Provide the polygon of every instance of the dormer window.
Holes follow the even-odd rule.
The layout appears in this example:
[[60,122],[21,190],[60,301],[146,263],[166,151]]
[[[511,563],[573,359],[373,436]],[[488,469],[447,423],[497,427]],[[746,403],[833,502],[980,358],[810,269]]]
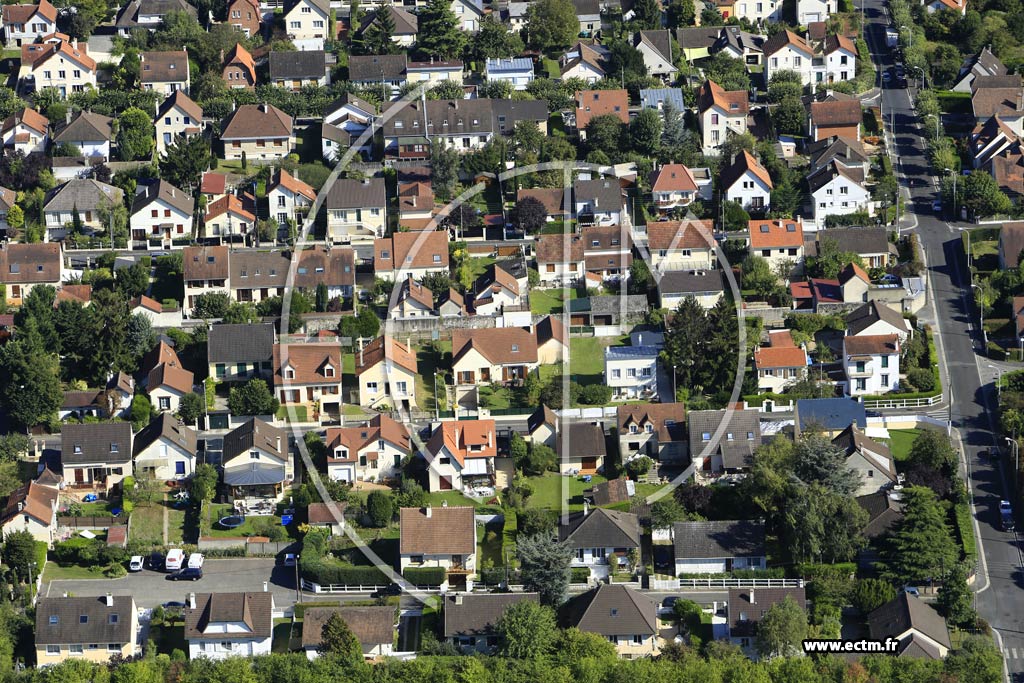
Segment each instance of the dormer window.
[[328,378],[334,378],[334,370],[333,366],[327,365],[324,369],[324,376]]
[[82,452],[82,448],[80,444],[74,444],[73,447],[73,452],[76,454],[81,454]]
[[652,433],[653,431],[653,425],[652,425],[648,423],[645,427],[645,432],[648,433]]
[[290,367],[286,367],[284,370],[284,375],[285,379],[295,379],[295,374],[294,369]]
[[390,259],[390,255],[389,251],[386,251],[386,250],[381,252],[380,258],[383,260],[388,260]]
[[630,434],[634,434],[638,433],[638,429],[636,425],[630,425],[629,430]]
[[89,619],[88,620],[88,615],[80,615],[79,623],[82,624],[87,624]]
[[254,451],[250,451],[250,459],[253,460],[259,460],[260,458],[260,454],[258,451],[252,450]]
[[514,353],[518,353],[519,351],[519,347],[516,343],[511,346],[511,352]]
[[115,453],[119,452],[119,444],[117,443],[111,443],[110,446],[110,451],[111,453]]
[[57,615],[51,615],[48,620],[50,625],[57,625],[59,622],[59,616]]

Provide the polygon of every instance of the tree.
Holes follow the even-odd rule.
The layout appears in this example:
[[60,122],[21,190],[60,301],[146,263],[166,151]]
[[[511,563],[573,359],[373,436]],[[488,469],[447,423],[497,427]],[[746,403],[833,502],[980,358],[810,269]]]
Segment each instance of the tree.
[[200,395],[193,392],[189,392],[183,396],[179,404],[178,415],[185,424],[192,426],[196,425],[199,417],[203,414],[205,408],[203,399]]
[[501,651],[503,655],[514,658],[535,660],[550,653],[555,645],[558,633],[554,612],[550,607],[527,601],[519,601],[507,608],[496,623],[496,630],[501,640]]
[[924,429],[917,435],[912,443],[908,458],[909,463],[944,473],[949,474],[956,470],[957,456],[950,440],[942,431],[935,429]]
[[121,268],[115,271],[115,285],[127,298],[131,299],[145,293],[149,286],[150,276],[149,267],[140,261],[126,268]]
[[522,467],[524,474],[531,476],[538,476],[542,475],[546,472],[555,470],[557,463],[557,456],[554,450],[545,444],[541,443],[535,443],[530,445],[528,456],[524,462]]
[[118,118],[118,128],[116,138],[120,160],[125,161],[131,161],[148,159],[152,151],[155,131],[150,115],[137,107],[130,107],[120,114]]
[[623,144],[626,127],[616,114],[604,114],[595,117],[590,120],[586,128],[587,138],[586,143],[588,148],[594,150],[618,150]]
[[530,235],[536,234],[545,226],[548,215],[547,210],[542,202],[535,197],[529,196],[525,196],[517,201],[514,210],[514,219],[516,224],[525,232]]
[[689,387],[694,385],[698,367],[697,361],[704,357],[702,350],[709,335],[709,326],[706,311],[692,296],[687,296],[680,304],[667,325],[664,352],[665,367],[673,367],[682,386]]
[[952,569],[956,563],[959,553],[946,522],[944,512],[932,490],[918,486],[905,488],[903,493],[905,504],[903,518],[897,522],[883,550],[883,577],[897,584],[925,582],[943,575],[947,569]]
[[527,24],[526,28],[527,42],[530,47],[543,51],[565,48],[570,46],[579,33],[579,23],[573,3],[569,0],[538,0],[529,5],[527,12]]
[[29,437],[24,434],[13,432],[0,437],[0,462],[14,462],[24,455],[27,455],[30,447]]
[[554,513],[546,508],[539,508],[531,507],[516,511],[516,520],[518,532],[525,537],[531,537],[542,534],[545,535],[550,535],[555,532],[557,524]]
[[723,209],[725,229],[731,231],[736,231],[745,230],[749,225],[751,219],[749,214],[737,201],[725,201]]
[[20,336],[0,347],[0,403],[14,422],[26,428],[45,423],[55,416],[63,400],[63,394],[59,378],[59,364],[56,356],[45,349],[55,349],[54,346],[42,347],[33,320],[24,328],[19,327]]
[[12,238],[18,236],[25,223],[25,213],[19,205],[15,204],[9,208],[7,216],[7,223],[8,225],[7,236]]
[[662,13],[660,3],[656,0],[637,0],[633,7],[634,17],[631,22],[637,29],[644,30],[652,30],[661,28]]
[[397,54],[399,46],[392,40],[396,27],[393,13],[389,6],[384,6],[382,2],[374,11],[374,17],[363,32],[361,50],[363,54],[378,55]]
[[195,302],[192,313],[192,317],[206,320],[215,319],[220,319],[225,317],[233,301],[227,292],[207,292],[197,296]]
[[585,659],[608,662],[614,662],[617,658],[617,653],[614,645],[601,635],[596,633],[580,631],[577,627],[571,627],[562,631],[556,643],[555,650],[555,655],[564,661],[574,663]]
[[352,664],[361,663],[363,659],[361,646],[358,640],[340,614],[334,613],[327,620],[322,628],[320,644],[318,650],[321,654],[332,655]]
[[799,97],[787,96],[772,110],[772,120],[777,133],[798,135],[802,132],[806,118],[806,111],[802,102]]
[[367,498],[366,511],[372,526],[379,528],[386,527],[391,521],[394,515],[394,501],[390,493],[382,490],[372,490]]
[[201,135],[195,135],[190,137],[176,136],[170,145],[166,147],[164,152],[159,161],[160,177],[178,188],[192,192],[199,186],[202,173],[209,168],[211,159],[211,152],[208,139]]
[[788,595],[783,601],[773,605],[761,619],[757,627],[756,644],[757,651],[762,657],[771,658],[782,656],[794,656],[800,652],[800,645],[807,636],[808,627],[806,610],[801,606],[796,604]]
[[669,529],[676,522],[685,520],[687,516],[685,511],[673,497],[667,496],[651,504],[650,516],[652,528],[659,529]]
[[662,144],[664,147],[675,148],[683,143],[687,134],[682,114],[671,101],[666,100],[663,107]]
[[796,442],[793,452],[794,467],[793,472],[805,484],[818,483],[831,491],[840,495],[850,495],[858,489],[860,482],[860,475],[846,464],[846,453],[822,435],[810,434]]
[[781,70],[779,71],[774,71],[769,83],[768,92],[768,100],[772,103],[778,103],[785,99],[794,97],[798,99],[803,95],[803,84],[801,75],[797,72],[789,70]]
[[938,604],[948,623],[961,628],[973,628],[977,619],[977,615],[973,607],[973,595],[967,583],[967,574],[966,569],[962,563],[958,563],[952,567],[943,580],[943,584],[939,591],[938,598]]
[[522,469],[523,464],[528,454],[528,447],[526,442],[518,432],[513,431],[509,445],[509,453],[513,460],[514,465],[518,469]]
[[629,135],[633,150],[641,154],[651,156],[655,155],[659,149],[662,135],[662,125],[661,118],[657,111],[649,108],[644,108],[629,123]]
[[557,541],[553,534],[538,534],[533,536],[520,538],[516,544],[520,559],[521,574],[526,591],[537,591],[543,604],[556,606],[562,602],[570,581],[570,565],[573,552],[568,546]]
[[206,463],[202,463],[196,466],[190,485],[190,490],[191,498],[195,501],[209,501],[213,499],[219,477],[218,471],[213,465]]
[[960,204],[968,209],[973,216],[980,218],[1001,214],[1009,214],[1012,210],[1012,203],[1005,193],[1001,191],[998,184],[990,174],[984,173],[971,173],[962,183],[963,195]]
[[130,414],[133,429],[136,433],[149,424],[153,414],[152,406],[148,397],[144,393],[139,393],[134,396],[131,403]]
[[480,23],[478,31],[470,40],[466,55],[475,61],[483,61],[489,58],[510,58],[518,55],[524,51],[524,43],[517,33],[510,31],[490,13]]
[[241,386],[230,390],[228,401],[229,410],[235,415],[275,415],[280,407],[280,402],[272,393],[264,380],[255,378]]
[[833,279],[837,278],[839,273],[847,264],[854,263],[863,267],[863,263],[859,255],[853,252],[844,252],[839,250],[838,242],[834,239],[826,236],[820,239],[817,257],[810,257],[806,259],[806,270],[809,277]]
[[[30,564],[35,563],[35,539],[28,530],[19,530],[7,534],[4,538],[2,557],[5,565],[13,570],[20,577],[27,580]],[[37,567],[34,573],[35,577],[41,571],[42,567]]]
[[868,578],[858,579],[851,596],[851,603],[865,616],[879,607],[887,603],[896,597],[896,593],[891,583],[875,578]]
[[438,198],[445,203],[454,197],[458,181],[458,169],[460,161],[459,153],[455,149],[445,145],[442,137],[436,137],[431,145],[431,155],[432,185]]
[[444,60],[454,59],[461,55],[467,41],[466,35],[460,30],[459,21],[447,0],[430,0],[419,16],[417,40],[417,50],[426,56]]
[[666,11],[668,28],[673,29],[693,26],[695,21],[696,13],[694,0],[670,0]]
[[706,78],[713,81],[727,91],[745,91],[750,89],[750,81],[743,60],[731,57],[727,52],[722,51],[717,53],[705,62],[704,73]]
[[641,258],[636,258],[630,266],[630,275],[627,286],[629,294],[646,294],[656,289],[656,284],[646,261]]
[[775,291],[778,285],[778,277],[772,272],[770,263],[764,258],[756,255],[748,255],[742,265],[742,289],[753,290],[757,296],[767,298]]

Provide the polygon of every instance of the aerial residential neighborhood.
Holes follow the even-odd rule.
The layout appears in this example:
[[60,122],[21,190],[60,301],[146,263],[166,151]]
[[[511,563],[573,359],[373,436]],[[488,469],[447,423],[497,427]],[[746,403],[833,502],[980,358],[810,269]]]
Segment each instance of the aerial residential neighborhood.
[[124,0],[124,4],[40,1],[3,5],[0,20],[0,528],[0,678],[9,683],[72,681],[558,681],[987,682],[1024,680],[1024,566],[1015,524],[1023,508],[1019,448],[1024,435],[1024,14],[1015,2],[872,0],[408,0],[404,3],[325,0]]

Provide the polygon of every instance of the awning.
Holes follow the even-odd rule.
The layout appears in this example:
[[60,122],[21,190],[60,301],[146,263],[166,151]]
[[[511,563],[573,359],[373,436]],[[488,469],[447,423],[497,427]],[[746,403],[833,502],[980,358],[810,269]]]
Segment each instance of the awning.
[[224,473],[224,482],[229,486],[245,486],[268,485],[282,483],[285,479],[285,467],[278,465],[251,464],[253,465],[226,469]]
[[462,473],[463,476],[472,475],[484,475],[488,474],[488,458],[466,458]]

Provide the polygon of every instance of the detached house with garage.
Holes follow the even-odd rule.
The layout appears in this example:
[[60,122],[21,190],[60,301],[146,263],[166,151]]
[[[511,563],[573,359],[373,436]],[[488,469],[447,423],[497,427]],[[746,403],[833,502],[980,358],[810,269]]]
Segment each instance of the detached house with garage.
[[201,133],[203,125],[203,110],[182,91],[175,91],[171,96],[164,100],[158,109],[154,122],[156,131],[156,151],[158,155],[162,155],[178,136],[190,137]]
[[387,200],[384,178],[368,178],[363,180],[347,179],[339,179],[330,188],[324,202],[327,215],[327,240],[333,244],[346,243],[379,239],[383,237],[386,227]]
[[100,209],[110,209],[122,201],[123,193],[121,189],[93,179],[73,179],[47,193],[43,208],[47,234],[49,240],[62,240],[74,225],[76,213],[84,231],[89,232],[108,227],[100,222]]
[[292,118],[271,104],[240,105],[227,119],[220,137],[224,145],[224,159],[229,160],[241,160],[244,154],[248,162],[258,162],[281,159],[292,152]]
[[359,389],[359,403],[362,407],[377,409],[385,406],[400,410],[406,410],[417,407],[415,393],[418,366],[415,349],[391,337],[381,336],[362,347],[355,354],[355,368]]
[[774,186],[772,181],[767,171],[753,155],[744,150],[733,162],[721,170],[719,177],[720,187],[724,189],[726,200],[736,202],[748,211],[759,212],[768,211],[770,204],[770,196]]
[[651,174],[651,187],[652,199],[659,212],[663,213],[675,209],[685,208],[698,199],[710,199],[711,184],[705,185],[706,191],[702,191],[690,169],[681,164],[667,164]]
[[448,573],[442,587],[460,591],[472,589],[472,582],[469,578],[476,570],[477,539],[474,507],[430,507],[422,508],[400,508],[399,569],[403,574],[408,568],[441,567]]
[[274,345],[273,388],[282,406],[301,406],[309,410],[311,419],[340,419],[341,404],[342,366],[340,347],[332,343],[291,343]]
[[619,178],[599,178],[591,180],[577,180],[573,186],[574,206],[575,214],[581,225],[597,225],[608,226],[621,224],[625,197]]
[[467,490],[477,487],[494,487],[494,459],[497,454],[495,423],[493,419],[444,421],[437,426],[421,454],[427,465],[428,491]]
[[633,47],[640,53],[649,76],[671,81],[678,72],[672,52],[672,41],[671,32],[666,29],[638,31],[632,38]]
[[303,615],[302,638],[302,647],[308,659],[312,660],[318,656],[322,643],[323,628],[331,617],[336,614],[343,620],[359,643],[364,659],[371,660],[389,656],[394,648],[397,615],[395,607],[387,605],[377,606],[326,607],[314,607],[305,609]]
[[333,37],[328,35],[327,27],[331,22],[331,10],[329,0],[289,0],[285,3],[283,19],[287,38],[294,44],[297,50],[323,50],[325,39]]
[[653,346],[610,346],[605,348],[604,359],[604,382],[613,389],[613,400],[647,398],[657,393],[657,371],[660,348]]
[[185,425],[170,413],[164,412],[154,419],[135,436],[133,448],[134,468],[137,476],[151,478],[162,481],[186,479],[193,474],[197,455],[197,432],[193,427]]
[[646,595],[622,585],[603,584],[573,599],[564,607],[562,614],[563,626],[575,627],[584,632],[595,633],[608,640],[614,645],[619,656],[628,659],[655,656],[659,651],[658,641],[659,633],[656,603]]
[[456,329],[452,331],[452,368],[456,385],[464,388],[495,383],[521,383],[528,374],[535,371],[538,363],[538,348],[536,332],[532,329],[523,327],[508,327],[471,330]]
[[223,660],[232,657],[248,657],[271,654],[271,648],[275,607],[273,592],[234,592],[230,593],[189,593],[184,611],[184,636],[189,648],[189,658],[193,660],[201,658]]
[[286,225],[289,220],[294,220],[298,223],[305,217],[316,198],[316,192],[311,186],[296,177],[281,167],[272,179],[267,192],[270,214],[275,217],[279,225]]
[[67,486],[74,488],[88,488],[106,492],[121,482],[125,476],[132,476],[132,427],[130,422],[108,422],[110,423],[63,424],[61,432],[61,461]]
[[607,453],[603,423],[596,421],[572,420],[560,419],[555,434],[555,450],[558,457],[559,470],[562,475],[580,475],[595,474],[603,470]]
[[629,103],[628,92],[622,88],[618,90],[584,90],[576,93],[575,104],[575,124],[577,132],[581,140],[586,140],[586,129],[592,119],[598,116],[609,114],[616,116],[624,125],[629,123]]
[[759,392],[782,393],[787,386],[806,377],[809,360],[805,348],[796,346],[788,329],[787,330],[769,331],[767,345],[755,347],[753,356]]
[[868,629],[871,638],[883,641],[893,638],[899,641],[898,656],[928,659],[944,659],[952,647],[947,624],[937,611],[919,598],[905,593],[900,593],[897,597],[870,613],[867,618]]
[[325,441],[327,446],[327,474],[331,479],[353,483],[357,481],[378,482],[395,478],[400,471],[403,459],[410,454],[410,435],[405,425],[396,421],[383,413],[374,417],[365,424],[346,427],[332,427],[327,429]]
[[600,580],[608,576],[608,568],[601,572],[601,567],[611,566],[613,571],[620,566],[627,566],[631,563],[628,556],[631,551],[639,552],[641,536],[639,519],[635,514],[600,508],[591,509],[585,505],[584,511],[569,516],[568,523],[559,527],[559,540],[575,552],[571,566],[591,568],[592,577]]
[[78,149],[82,156],[96,159],[106,160],[110,158],[110,150],[112,135],[112,118],[85,111],[81,111],[71,117],[69,122],[56,129],[52,141],[56,145],[65,145]]
[[834,160],[807,177],[807,182],[813,202],[814,209],[813,218],[818,229],[824,229],[828,215],[846,215],[861,212],[873,213],[874,207],[869,190],[865,186],[866,175],[861,167],[847,167]]
[[[736,473],[748,469],[755,449],[761,445],[762,439],[759,414],[754,411],[734,410],[731,415],[725,410],[691,411],[688,416],[689,456],[703,471],[715,473]],[[721,427],[720,439],[712,449],[711,443]]]
[[618,436],[621,456],[625,460],[640,454],[659,461],[677,461],[683,459],[687,453],[686,430],[686,411],[683,403],[650,403],[621,405],[617,409]]
[[737,570],[762,570],[766,568],[765,529],[763,521],[699,521],[695,522],[676,522],[672,527],[674,550],[675,575],[692,574],[720,574]]

